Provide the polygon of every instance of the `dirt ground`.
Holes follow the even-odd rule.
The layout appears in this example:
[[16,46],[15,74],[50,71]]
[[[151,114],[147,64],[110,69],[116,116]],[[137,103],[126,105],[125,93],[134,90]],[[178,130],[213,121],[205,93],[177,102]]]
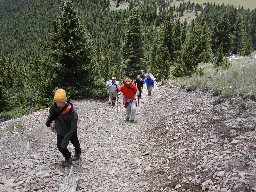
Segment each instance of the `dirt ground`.
[[[147,96],[145,88],[137,110],[136,123],[124,122],[124,108],[120,101],[117,107],[110,107],[107,102],[89,100],[73,101],[79,115],[79,128],[78,132],[82,148],[82,156],[80,162],[74,162],[72,168],[62,168],[61,163],[63,158],[56,147],[56,135],[49,130],[45,125],[48,109],[42,110],[29,115],[0,124],[0,149],[1,153],[0,166],[0,191],[7,192],[20,191],[24,192],[39,191],[52,191],[117,192],[186,191],[239,192],[256,191],[256,133],[255,129],[256,121],[256,103],[248,97],[229,99],[218,98],[202,92],[187,92],[179,87],[156,84],[152,96]],[[69,149],[75,151],[70,143]]]

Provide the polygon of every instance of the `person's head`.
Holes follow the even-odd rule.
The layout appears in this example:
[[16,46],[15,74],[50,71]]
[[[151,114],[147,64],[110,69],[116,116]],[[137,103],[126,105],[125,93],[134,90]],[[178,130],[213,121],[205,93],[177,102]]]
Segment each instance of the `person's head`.
[[116,77],[113,76],[112,79],[113,83],[116,79]]
[[150,74],[147,74],[146,78],[147,77],[149,80],[150,78]]
[[67,101],[66,93],[64,89],[57,89],[55,92],[54,96],[54,100],[56,103],[58,107],[64,107]]
[[123,84],[130,85],[131,81],[132,82],[131,78],[127,77],[125,77],[123,82],[125,83]]

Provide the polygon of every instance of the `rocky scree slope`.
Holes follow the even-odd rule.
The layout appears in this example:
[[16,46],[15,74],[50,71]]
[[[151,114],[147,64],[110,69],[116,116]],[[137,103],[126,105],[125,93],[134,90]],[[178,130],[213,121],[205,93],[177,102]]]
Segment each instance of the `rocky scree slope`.
[[[124,110],[120,101],[118,108],[109,106],[106,102],[89,100],[73,101],[79,115],[79,135],[83,152],[81,160],[73,163],[71,175],[70,168],[61,168],[61,162],[63,158],[56,148],[56,136],[45,125],[45,121],[48,114],[48,108],[20,118],[0,123],[0,148],[1,152],[0,167],[0,191],[78,191],[103,192],[116,191],[129,192],[174,191],[256,191],[256,142],[255,131],[256,119],[256,102],[246,98],[237,98],[226,100],[213,97],[206,93],[198,92],[189,92],[174,86],[162,86],[157,84],[151,97],[147,97],[145,88],[138,110],[135,123],[124,122]],[[69,148],[73,151],[73,147],[69,144]]]

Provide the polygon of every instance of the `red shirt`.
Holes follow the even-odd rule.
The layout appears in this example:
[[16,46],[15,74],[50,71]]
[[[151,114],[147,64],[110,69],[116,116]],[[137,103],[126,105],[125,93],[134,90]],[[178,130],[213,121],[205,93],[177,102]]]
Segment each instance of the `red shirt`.
[[138,89],[134,83],[131,83],[127,86],[129,86],[129,88],[124,84],[121,85],[118,90],[123,93],[124,98],[129,99],[135,100],[135,96],[134,96],[138,91]]

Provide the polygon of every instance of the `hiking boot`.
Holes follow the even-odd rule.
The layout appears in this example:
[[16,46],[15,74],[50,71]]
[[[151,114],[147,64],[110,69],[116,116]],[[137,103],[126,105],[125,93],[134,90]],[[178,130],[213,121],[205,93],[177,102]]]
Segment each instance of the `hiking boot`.
[[72,164],[72,160],[70,157],[69,159],[65,159],[65,160],[62,164],[63,167],[70,167]]
[[72,157],[72,161],[76,161],[80,160],[81,153],[74,153],[76,154]]

